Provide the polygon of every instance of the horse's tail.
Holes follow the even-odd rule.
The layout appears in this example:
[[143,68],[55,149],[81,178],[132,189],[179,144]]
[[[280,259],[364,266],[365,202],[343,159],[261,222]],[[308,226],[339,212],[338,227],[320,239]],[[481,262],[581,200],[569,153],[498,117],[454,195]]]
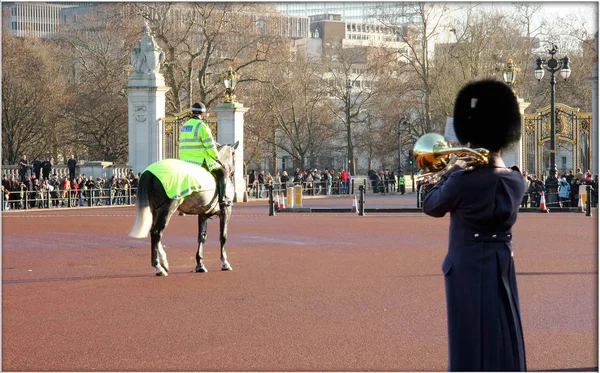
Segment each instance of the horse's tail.
[[152,216],[148,193],[149,186],[152,181],[153,174],[147,171],[141,175],[138,184],[136,203],[136,219],[134,225],[129,234],[130,237],[143,238],[148,236],[152,223]]

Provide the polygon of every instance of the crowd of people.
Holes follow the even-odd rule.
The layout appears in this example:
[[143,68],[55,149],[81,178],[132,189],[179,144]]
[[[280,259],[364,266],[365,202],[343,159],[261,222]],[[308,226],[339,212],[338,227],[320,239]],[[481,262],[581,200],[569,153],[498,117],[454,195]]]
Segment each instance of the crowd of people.
[[269,172],[265,173],[265,170],[252,170],[248,177],[248,186],[247,190],[250,195],[259,198],[264,198],[268,197],[267,186],[272,184],[274,191],[278,193],[282,192],[285,194],[288,188],[297,185],[301,185],[303,192],[307,195],[318,195],[349,194],[352,177],[344,168],[338,172],[334,169],[325,168],[321,170],[314,168],[309,168],[302,170],[297,167],[293,175],[289,175],[287,171],[277,172],[273,175]]
[[[287,188],[296,185],[302,185],[303,192],[307,195],[328,195],[347,194],[351,193],[352,177],[344,168],[338,172],[334,169],[325,168],[321,170],[314,168],[310,168],[303,170],[297,168],[291,177],[286,171],[278,172],[273,175],[269,172],[265,173],[265,170],[252,170],[248,176],[248,181],[247,190],[250,195],[259,198],[264,198],[268,197],[266,186],[272,183],[275,192],[281,192],[285,193]],[[405,192],[405,187],[406,179],[401,170],[398,176],[392,171],[387,169],[377,171],[369,169],[368,176],[371,188],[374,193],[387,193],[399,191],[403,195]]]
[[[581,185],[591,185],[591,195],[590,202],[592,206],[596,206],[598,199],[598,192],[597,190],[598,178],[597,174],[592,177],[592,173],[588,170],[584,174],[579,167],[575,173],[573,169],[568,172],[564,171],[557,176],[558,192],[558,197],[557,202],[559,207],[578,207],[580,188]],[[537,178],[536,175],[530,175],[525,171],[523,171],[523,177],[525,185],[525,193],[521,203],[521,207],[539,207],[541,199],[542,192],[546,195],[547,189],[543,178]]]
[[114,176],[107,178],[87,176],[83,174],[75,175],[75,162],[69,162],[69,176],[59,177],[56,173],[50,174],[52,166],[49,160],[40,163],[39,169],[35,161],[31,166],[24,155],[19,164],[19,176],[9,175],[4,174],[1,186],[2,210],[34,208],[47,208],[131,204],[135,202],[135,198],[139,177],[130,170],[126,176],[119,178]]

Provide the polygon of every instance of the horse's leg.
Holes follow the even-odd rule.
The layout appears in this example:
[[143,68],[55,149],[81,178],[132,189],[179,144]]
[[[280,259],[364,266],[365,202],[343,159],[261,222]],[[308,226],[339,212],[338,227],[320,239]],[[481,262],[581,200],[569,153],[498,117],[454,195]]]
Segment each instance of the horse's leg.
[[207,219],[205,215],[200,214],[198,217],[198,246],[196,256],[197,265],[195,269],[196,272],[207,272],[207,270],[202,262],[203,254],[203,245],[206,241],[207,225]]
[[170,218],[169,209],[162,207],[153,212],[153,223],[150,232],[152,256],[151,265],[156,268],[155,275],[158,276],[167,276],[169,268],[166,254],[162,245],[161,241],[164,230]]
[[222,263],[221,270],[232,270],[231,266],[227,260],[227,257],[225,247],[227,239],[227,229],[230,216],[231,216],[232,206],[228,206],[221,212],[220,217],[220,233],[221,255],[221,259]]
[[167,276],[169,268],[166,252],[165,252],[161,241],[163,233],[169,222],[171,217],[180,203],[175,200],[168,200],[153,211],[153,222],[150,231],[152,256],[152,260],[151,262],[152,266],[156,268],[155,274],[158,276]]

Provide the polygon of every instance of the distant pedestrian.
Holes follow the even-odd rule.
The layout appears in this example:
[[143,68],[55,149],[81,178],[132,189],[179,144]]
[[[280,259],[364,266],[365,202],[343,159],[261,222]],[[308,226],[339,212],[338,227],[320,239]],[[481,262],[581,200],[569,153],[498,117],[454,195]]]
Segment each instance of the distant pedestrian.
[[398,180],[398,185],[401,195],[405,194],[405,189],[406,179],[404,174],[403,171],[399,171]]

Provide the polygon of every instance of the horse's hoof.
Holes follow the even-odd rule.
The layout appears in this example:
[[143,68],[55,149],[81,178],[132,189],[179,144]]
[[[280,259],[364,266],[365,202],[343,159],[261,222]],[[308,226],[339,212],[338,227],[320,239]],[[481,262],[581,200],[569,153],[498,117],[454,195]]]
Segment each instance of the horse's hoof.
[[156,267],[155,275],[158,276],[164,276],[164,277],[168,276],[168,273],[164,269],[160,267]]
[[195,270],[197,273],[201,273],[208,272],[204,265],[200,266],[196,266]]
[[232,269],[231,265],[228,263],[224,263],[223,265],[222,263],[221,270],[226,271],[231,271]]

